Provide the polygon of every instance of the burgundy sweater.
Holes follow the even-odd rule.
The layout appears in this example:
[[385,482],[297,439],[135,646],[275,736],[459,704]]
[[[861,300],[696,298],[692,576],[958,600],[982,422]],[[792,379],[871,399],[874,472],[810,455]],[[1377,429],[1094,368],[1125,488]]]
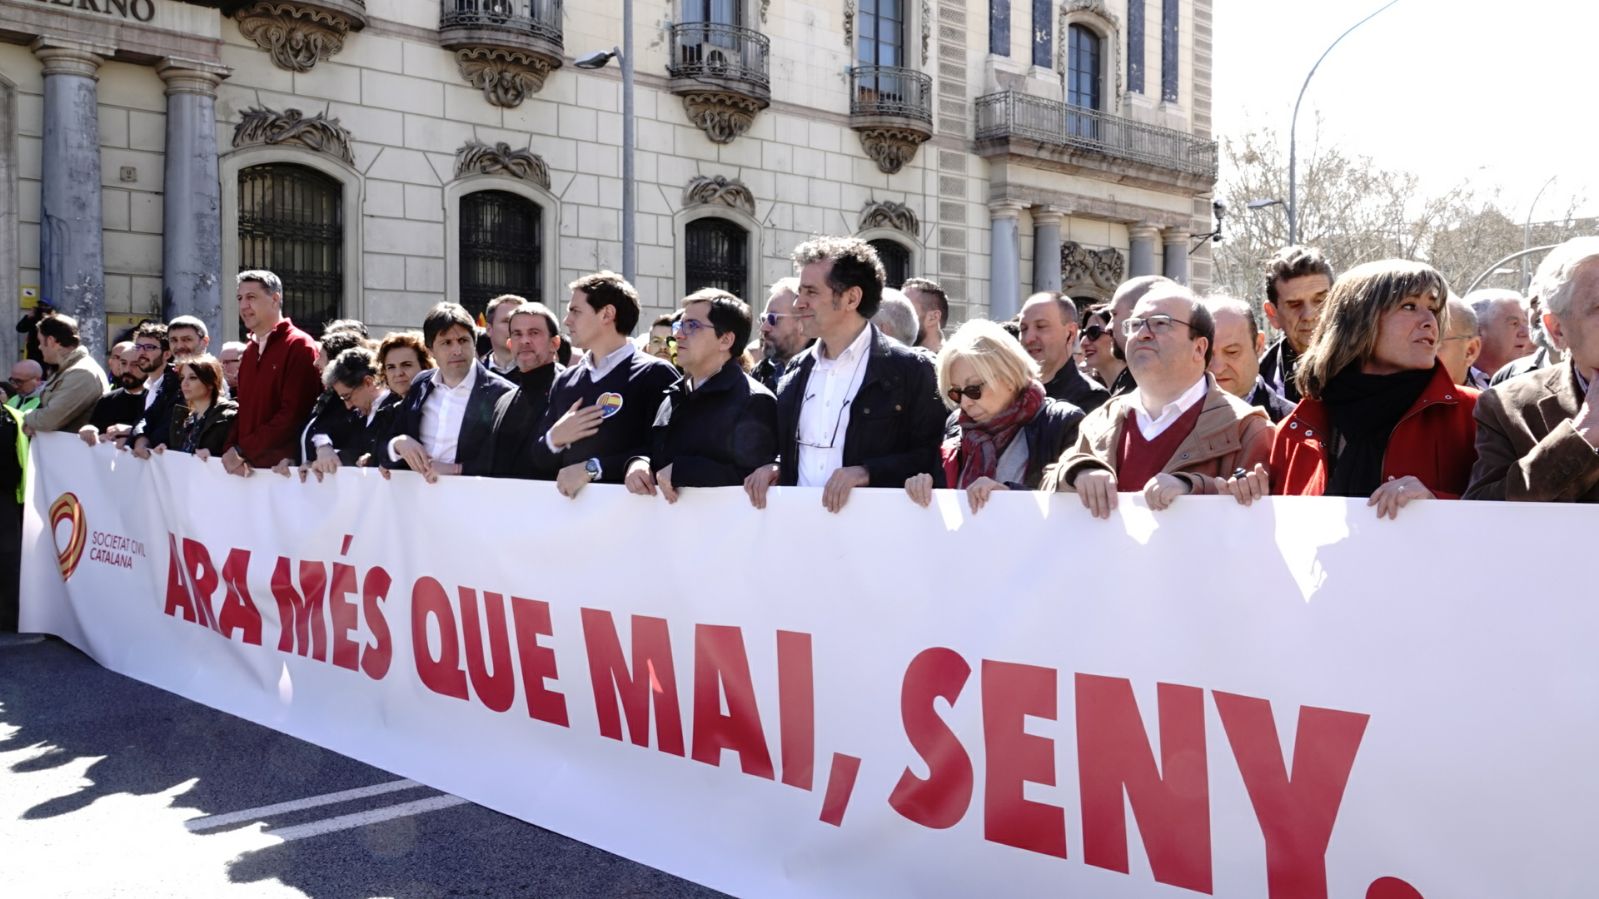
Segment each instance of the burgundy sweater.
[[239,408],[224,448],[237,447],[241,455],[254,467],[270,467],[285,458],[293,459],[299,437],[322,386],[316,365],[317,343],[285,317],[269,332],[264,353],[251,338],[241,361],[237,398]]

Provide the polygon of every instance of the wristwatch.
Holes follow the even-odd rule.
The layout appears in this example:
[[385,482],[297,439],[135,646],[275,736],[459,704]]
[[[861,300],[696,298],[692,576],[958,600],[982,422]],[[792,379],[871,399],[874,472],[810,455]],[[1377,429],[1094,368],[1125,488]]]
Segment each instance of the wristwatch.
[[596,458],[589,458],[584,464],[584,469],[591,483],[597,481],[602,477],[603,471],[600,461]]

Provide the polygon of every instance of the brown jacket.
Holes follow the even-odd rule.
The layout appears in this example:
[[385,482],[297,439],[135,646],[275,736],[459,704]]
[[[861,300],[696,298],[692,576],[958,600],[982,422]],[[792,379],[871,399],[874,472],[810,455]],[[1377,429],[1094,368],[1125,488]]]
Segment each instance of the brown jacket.
[[1571,363],[1561,363],[1501,382],[1479,396],[1475,413],[1477,424],[1476,446],[1478,457],[1464,498],[1523,501],[1599,502],[1599,452],[1574,431],[1573,421],[1584,401]]
[[37,433],[49,431],[76,432],[90,422],[94,408],[100,399],[109,389],[104,370],[91,358],[82,345],[73,349],[61,362],[57,371],[46,384],[39,406],[26,414],[24,422]]
[[[1215,478],[1229,478],[1238,468],[1252,469],[1255,464],[1266,462],[1272,440],[1273,428],[1265,410],[1250,405],[1219,388],[1212,375],[1207,373],[1208,392],[1202,402],[1201,412],[1193,431],[1185,438],[1161,470],[1187,480],[1194,494],[1216,494]],[[1039,489],[1070,491],[1078,472],[1091,469],[1114,471],[1126,421],[1134,415],[1137,392],[1118,396],[1083,419],[1079,429],[1077,443],[1046,471]],[[1117,485],[1122,492],[1142,489],[1143,485]]]

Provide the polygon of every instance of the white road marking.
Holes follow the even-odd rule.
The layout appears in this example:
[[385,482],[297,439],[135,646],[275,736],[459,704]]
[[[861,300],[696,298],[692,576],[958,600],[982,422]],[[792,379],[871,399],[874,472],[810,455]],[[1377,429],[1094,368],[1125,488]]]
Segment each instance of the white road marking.
[[264,835],[278,838],[286,842],[438,810],[465,804],[467,800],[449,795],[440,795],[425,799],[377,808],[341,816],[265,831]]
[[356,800],[422,786],[414,781],[403,779],[376,785],[303,798],[224,814],[193,818],[185,822],[186,829],[195,832],[218,828],[240,823],[252,822],[267,816]]

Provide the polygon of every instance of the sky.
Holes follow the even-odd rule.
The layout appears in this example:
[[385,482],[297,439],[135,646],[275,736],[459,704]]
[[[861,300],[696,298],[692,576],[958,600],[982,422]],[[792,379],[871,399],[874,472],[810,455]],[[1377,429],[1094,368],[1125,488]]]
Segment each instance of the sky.
[[[1559,218],[1576,198],[1578,214],[1599,215],[1599,116],[1594,113],[1599,93],[1599,7],[1570,0],[1516,0],[1491,4],[1476,0],[1401,0],[1345,37],[1315,71],[1299,113],[1300,160],[1317,140],[1334,143],[1346,153],[1369,156],[1380,166],[1417,173],[1428,193],[1441,193],[1466,180],[1485,195],[1498,188],[1502,207],[1517,221]],[[1217,138],[1264,127],[1278,128],[1285,148],[1296,95],[1317,58],[1344,30],[1384,4],[1382,0],[1214,0],[1213,121]],[[1532,206],[1539,190],[1552,175],[1555,179]]]

